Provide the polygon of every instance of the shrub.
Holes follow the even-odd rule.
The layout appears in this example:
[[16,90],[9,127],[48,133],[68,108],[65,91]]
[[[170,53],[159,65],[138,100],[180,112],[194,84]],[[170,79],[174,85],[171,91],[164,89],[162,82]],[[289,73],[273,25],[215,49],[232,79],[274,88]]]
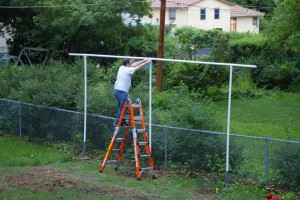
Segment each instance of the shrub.
[[[184,168],[195,171],[215,172],[219,172],[221,173],[225,172],[226,156],[226,140],[225,135],[220,135],[208,133],[204,133],[200,131],[183,130],[170,128],[167,128],[167,140],[168,160],[172,165],[177,167]],[[232,142],[230,144],[230,171],[238,170],[243,163],[243,155],[239,152],[243,152],[243,144]],[[154,151],[156,158],[156,162],[163,162],[164,158],[162,155],[164,155],[164,149],[158,147],[159,142],[153,143],[155,151]]]
[[172,126],[193,128],[202,129],[213,129],[220,126],[214,119],[211,109],[212,106],[209,101],[205,101],[198,93],[193,93],[188,90],[186,86],[183,84],[169,91],[165,91],[160,93],[156,92],[153,95],[153,122],[159,124],[163,124]]
[[259,86],[264,87],[267,89],[275,89],[286,90],[290,88],[292,83],[295,83],[297,79],[297,75],[299,77],[298,70],[295,65],[296,64],[291,62],[281,63],[276,63],[271,65],[263,66],[256,72],[255,79],[254,79]]
[[[220,86],[226,81],[227,83],[228,69],[228,68],[218,66],[214,66],[194,64],[178,63],[175,67],[171,67],[167,76],[167,81],[169,86],[172,87],[177,86],[183,83],[183,84],[187,86],[189,90],[194,91],[205,91],[207,87],[214,86]],[[209,60],[209,58],[205,59]]]

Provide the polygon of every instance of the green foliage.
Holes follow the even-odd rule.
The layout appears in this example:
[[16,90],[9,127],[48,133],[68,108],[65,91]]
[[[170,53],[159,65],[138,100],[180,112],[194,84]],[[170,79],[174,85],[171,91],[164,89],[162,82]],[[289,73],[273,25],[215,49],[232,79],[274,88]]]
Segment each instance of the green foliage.
[[272,13],[274,9],[275,5],[275,0],[266,0],[262,1],[256,0],[230,0],[230,2],[235,3],[244,7],[251,9],[258,10],[265,13]]
[[225,34],[224,34],[219,31],[215,32],[218,33],[213,36],[212,44],[212,48],[211,59],[212,60],[216,62],[231,62],[231,52],[232,54],[229,44],[229,37]]
[[274,14],[267,28],[266,33],[268,37],[270,46],[275,50],[279,51],[283,54],[293,57],[294,56],[298,56],[300,52],[300,14],[299,16],[300,9],[300,5],[298,0],[286,0],[284,1],[277,1],[277,6],[274,12]]
[[172,90],[159,93],[155,92],[153,95],[153,122],[159,124],[163,124],[180,127],[185,127],[203,129],[208,129],[212,130],[219,125],[213,120],[213,115],[210,108],[211,108],[209,101],[204,102],[199,94],[190,92],[185,85],[180,85]]
[[274,182],[278,188],[279,187],[280,187],[284,189],[288,189],[296,192],[300,190],[299,182],[300,178],[299,166],[300,164],[300,153],[299,155],[300,149],[299,144],[278,144],[277,147],[273,153],[277,156],[272,157],[273,159],[271,163],[272,163],[272,167],[276,174],[274,177]]
[[[228,40],[227,36],[225,34],[218,30],[209,30],[207,31],[199,29],[192,27],[181,27],[183,28],[176,29],[176,33],[175,34],[179,41],[181,45],[181,50],[186,52],[190,54],[190,56],[199,48],[213,48],[213,52],[214,50],[218,56],[213,58],[217,59],[221,59],[228,58],[229,52],[225,51],[228,50],[227,46]],[[223,58],[219,55],[223,51]]]
[[[190,131],[185,134],[180,133],[181,130],[174,130],[170,135],[168,143],[168,159],[172,160],[174,163],[189,169],[197,171],[213,172],[217,172],[224,173],[226,164],[225,165],[226,160],[224,159],[226,156],[226,140],[224,135],[215,135],[204,133],[197,133]],[[242,166],[243,162],[243,156],[241,153],[243,149],[243,145],[235,142],[230,142],[230,170],[233,171],[238,170]]]
[[292,89],[291,87],[292,83],[296,84],[299,79],[300,74],[299,76],[298,70],[300,70],[294,65],[296,64],[291,62],[288,62],[284,63],[274,63],[273,65],[269,65],[265,66],[262,68],[257,70],[256,74],[256,78],[255,80],[259,86],[264,87],[268,89],[272,89],[287,90]]
[[4,73],[4,78],[1,82],[1,87],[6,88],[7,93],[1,93],[1,97],[39,104],[51,106],[55,106],[65,108],[69,108],[73,109],[76,104],[76,97],[82,90],[82,80],[80,72],[83,64],[78,62],[73,65],[65,64],[58,62],[51,62],[46,66],[27,66],[17,67],[11,66],[7,67],[6,71],[2,71],[1,73]]
[[[18,5],[57,6],[54,8],[44,9],[41,13],[39,9],[28,9],[24,10],[16,9],[11,12],[8,9],[4,10],[5,14],[2,20],[4,27],[12,27],[8,31],[13,37],[9,44],[15,48],[14,53],[17,54],[21,47],[27,46],[48,48],[53,56],[58,56],[60,49],[64,52],[83,52],[87,53],[96,52],[103,52],[116,54],[123,52],[127,42],[132,38],[136,38],[143,35],[144,31],[136,31],[137,28],[131,25],[125,25],[121,14],[126,13],[130,16],[141,16],[150,14],[150,3],[146,1],[136,3],[135,1],[125,0],[121,2],[117,0],[93,0],[88,2],[90,4],[98,4],[93,6],[62,6],[64,5],[85,4],[87,1],[79,0],[75,2],[70,0],[64,1],[51,0],[45,1],[25,1],[15,0],[8,2],[1,2],[1,5]],[[133,20],[132,24],[139,24],[138,20]],[[123,36],[126,36],[126,40],[124,40]],[[131,35],[128,33],[135,33]]]
[[177,86],[183,83],[184,84],[192,91],[201,91],[205,90],[210,86],[214,85],[217,86],[221,86],[226,80],[227,82],[228,69],[223,67],[194,64],[178,63],[175,67],[171,67],[169,68],[169,72],[167,76],[167,81],[171,88],[172,87]]
[[242,34],[240,38],[235,37],[231,38],[229,42],[231,51],[232,51],[232,60],[235,61],[240,58],[243,57],[247,58],[261,56],[261,54],[265,51],[266,51],[267,40],[262,34],[258,35],[244,34]]
[[[265,92],[261,89],[257,88],[250,78],[244,77],[237,77],[232,86],[232,98],[237,99],[250,98],[254,98],[261,97],[264,93]],[[217,100],[222,100],[227,99],[229,89],[228,84],[224,84],[220,87],[212,86],[208,87],[205,93],[206,96],[216,101]]]

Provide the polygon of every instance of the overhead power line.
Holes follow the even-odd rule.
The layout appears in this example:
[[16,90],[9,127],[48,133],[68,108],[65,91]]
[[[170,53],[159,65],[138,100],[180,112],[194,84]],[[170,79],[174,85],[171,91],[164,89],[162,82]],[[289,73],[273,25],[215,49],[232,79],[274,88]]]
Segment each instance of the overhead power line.
[[[37,5],[19,6],[0,6],[0,8],[7,9],[18,9],[41,8],[53,8],[70,7],[95,7],[99,6],[114,5],[117,3],[118,4],[126,4],[129,2],[119,1],[114,3],[112,2],[105,2],[93,4],[73,4],[55,5]],[[147,1],[143,0],[137,0],[129,3],[144,3]]]

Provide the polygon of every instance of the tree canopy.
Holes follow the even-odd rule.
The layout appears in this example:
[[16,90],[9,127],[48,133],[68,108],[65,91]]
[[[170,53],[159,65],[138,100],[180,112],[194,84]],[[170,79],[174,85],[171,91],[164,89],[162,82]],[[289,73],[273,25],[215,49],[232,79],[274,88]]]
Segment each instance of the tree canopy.
[[[150,5],[148,1],[116,0],[67,0],[63,1],[59,0],[35,1],[31,0],[30,1],[12,0],[14,1],[2,0],[0,5],[5,6],[31,6],[24,8],[14,8],[8,9],[0,8],[2,27],[0,27],[0,35],[5,29],[12,36],[12,40],[7,42],[18,52],[21,46],[28,46],[46,48],[54,54],[60,51],[67,52],[85,52],[89,53],[96,52],[112,52],[117,53],[124,50],[124,34],[126,39],[131,38],[130,32],[135,31],[135,27],[130,24],[124,24],[124,13],[128,17],[132,17],[132,23],[138,26],[139,22],[138,17],[150,14]],[[45,6],[43,7],[30,7],[32,6]]]
[[275,7],[275,0],[231,0],[229,1],[245,7],[256,9],[262,12],[267,13],[272,13]]
[[299,16],[300,10],[300,5],[299,0],[286,0],[284,1],[278,1],[276,9],[268,27],[266,32],[269,40],[269,44],[273,47],[277,49],[281,53],[292,57],[294,56],[299,57],[300,53],[300,14]]

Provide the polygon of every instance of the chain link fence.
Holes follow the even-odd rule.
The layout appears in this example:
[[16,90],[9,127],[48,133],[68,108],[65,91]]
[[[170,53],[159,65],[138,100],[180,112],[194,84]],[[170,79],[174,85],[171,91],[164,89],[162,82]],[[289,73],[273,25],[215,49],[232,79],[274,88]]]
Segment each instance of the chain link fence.
[[[230,145],[230,175],[241,181],[252,183],[267,184],[274,184],[279,188],[291,191],[299,192],[300,188],[299,184],[300,180],[300,142],[279,140],[274,139],[231,134]],[[83,144],[83,113],[55,108],[48,107],[8,100],[0,99],[0,132],[4,134],[17,136],[25,139],[48,144],[63,144],[73,157],[82,154]],[[153,134],[152,141],[153,156],[156,166],[172,167],[207,173],[217,173],[223,176],[225,171],[226,149],[226,133],[180,128],[156,125],[152,125],[152,130]],[[113,118],[105,116],[88,114],[87,119],[87,153],[103,157],[106,150],[111,139],[114,129],[112,125]],[[131,159],[133,154],[132,141],[132,135],[129,133],[129,139],[126,145],[126,149],[124,157]]]

